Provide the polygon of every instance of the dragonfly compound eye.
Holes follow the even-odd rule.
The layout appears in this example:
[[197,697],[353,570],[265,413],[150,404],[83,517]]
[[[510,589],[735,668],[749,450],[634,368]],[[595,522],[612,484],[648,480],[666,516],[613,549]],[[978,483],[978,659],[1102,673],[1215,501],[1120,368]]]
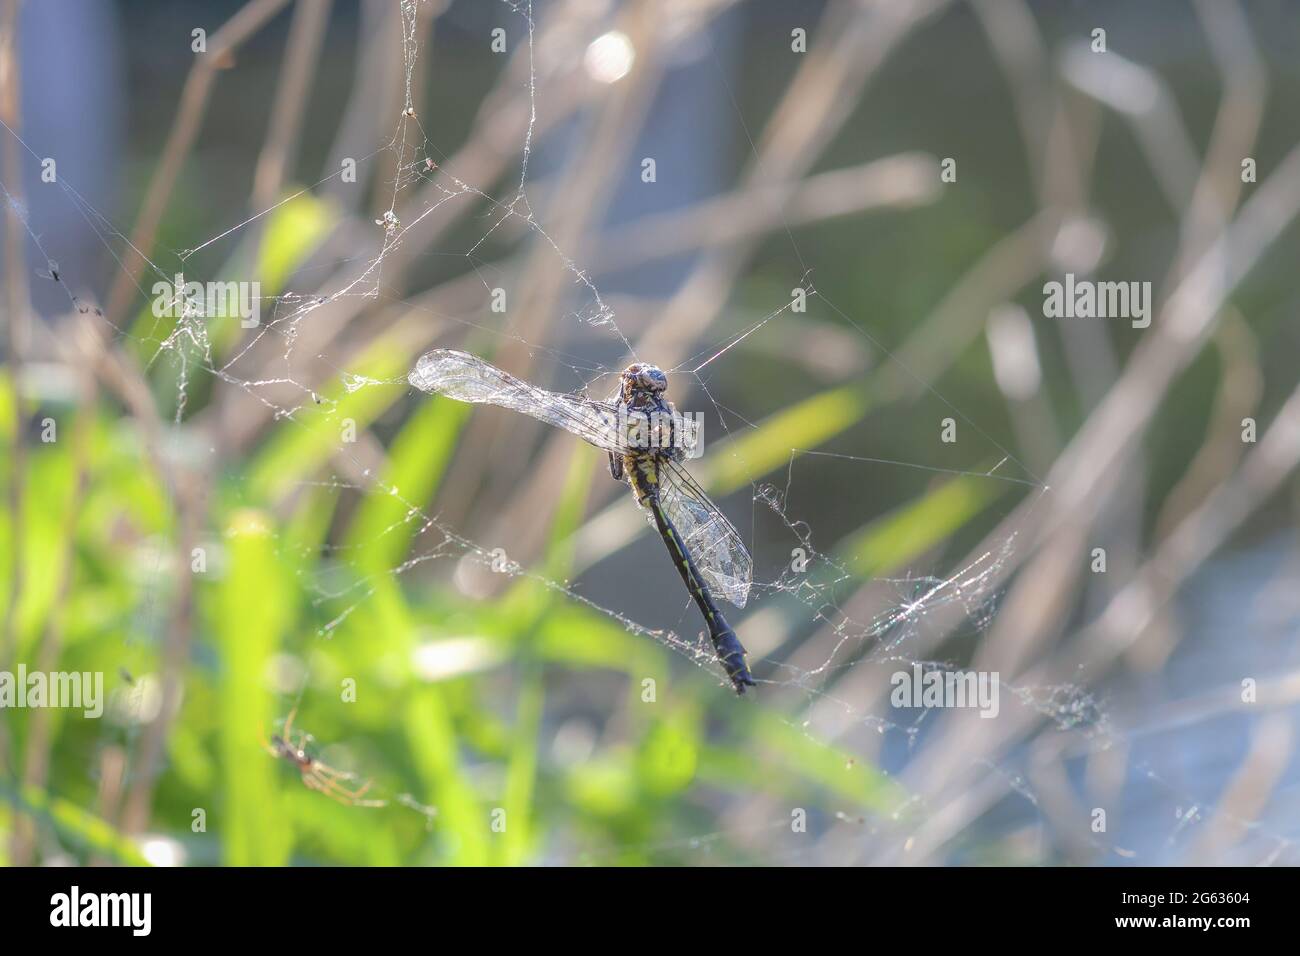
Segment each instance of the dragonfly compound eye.
[[640,378],[642,386],[655,392],[662,392],[667,389],[668,383],[665,375],[659,368],[652,366],[645,366],[640,374]]

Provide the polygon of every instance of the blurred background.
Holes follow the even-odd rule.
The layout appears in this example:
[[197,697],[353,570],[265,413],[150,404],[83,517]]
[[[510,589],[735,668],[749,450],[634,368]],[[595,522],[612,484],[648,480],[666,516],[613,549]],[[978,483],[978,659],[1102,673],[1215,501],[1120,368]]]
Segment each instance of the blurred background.
[[[0,858],[11,864],[1037,864],[1299,864],[1300,541],[1300,385],[1296,291],[1300,11],[1286,2],[1170,2],[575,0],[2,1],[0,18],[0,178],[5,196],[0,404],[0,670],[101,672],[107,704],[99,720],[75,710],[6,708],[0,716]],[[743,534],[756,563],[750,605],[730,613],[760,686],[740,701],[702,650],[700,622],[657,539],[595,449],[506,412],[419,395],[404,380],[420,353],[461,347],[547,388],[605,396],[632,355],[667,368],[677,407],[704,414],[705,455],[690,468]],[[890,676],[913,668],[996,672],[1003,686],[999,714],[892,706]],[[1151,283],[1151,323],[1047,316],[1043,284],[1075,279]],[[155,283],[257,282],[260,325],[201,310],[159,315]],[[314,761],[307,769],[263,747],[290,716]],[[312,789],[325,773],[373,805]]]

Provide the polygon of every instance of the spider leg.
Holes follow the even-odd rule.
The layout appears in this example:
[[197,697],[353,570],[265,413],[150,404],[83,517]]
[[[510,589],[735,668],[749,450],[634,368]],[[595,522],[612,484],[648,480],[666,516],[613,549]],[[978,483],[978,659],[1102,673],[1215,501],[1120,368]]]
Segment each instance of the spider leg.
[[371,789],[372,781],[367,780],[358,787],[354,788],[345,787],[336,781],[333,784],[334,789],[347,796],[350,801],[355,802],[360,801],[363,796]]
[[358,806],[376,808],[384,807],[388,805],[388,801],[383,799],[362,799],[370,789],[373,781],[367,780],[359,787],[354,790],[348,792],[349,799],[353,806]]
[[323,765],[318,764],[313,766],[312,771],[313,777],[318,790],[339,802],[355,805],[369,788],[371,782],[367,781],[362,787],[352,790],[339,783],[341,772]]
[[324,792],[343,802],[368,806],[385,806],[387,801],[366,801],[362,799],[372,786],[373,781],[366,780],[356,787],[350,787],[345,784],[356,779],[354,774],[340,770],[318,762],[313,765],[312,773]]

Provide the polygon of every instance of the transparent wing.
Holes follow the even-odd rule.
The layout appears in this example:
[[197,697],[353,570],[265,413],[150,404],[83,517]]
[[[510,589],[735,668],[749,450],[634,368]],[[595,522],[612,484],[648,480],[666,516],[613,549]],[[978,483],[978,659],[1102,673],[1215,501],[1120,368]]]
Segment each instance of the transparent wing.
[[472,355],[458,350],[436,349],[424,354],[408,377],[408,383],[422,391],[444,395],[462,402],[492,404],[521,412],[546,423],[565,429],[597,447],[618,454],[636,451],[664,449],[678,458],[693,452],[699,441],[699,421],[672,411],[670,421],[661,422],[645,411],[632,411],[615,401],[601,402],[549,391],[530,384]]
[[659,497],[665,512],[683,539],[697,566],[713,592],[741,609],[745,606],[752,581],[752,560],[738,532],[679,462],[664,460],[660,470]]
[[423,354],[408,377],[409,384],[423,391],[438,394],[466,403],[485,403],[512,409],[549,424],[565,429],[599,448],[617,453],[627,451],[627,443],[620,435],[616,406],[549,391],[529,384],[474,356],[458,350],[436,349]]

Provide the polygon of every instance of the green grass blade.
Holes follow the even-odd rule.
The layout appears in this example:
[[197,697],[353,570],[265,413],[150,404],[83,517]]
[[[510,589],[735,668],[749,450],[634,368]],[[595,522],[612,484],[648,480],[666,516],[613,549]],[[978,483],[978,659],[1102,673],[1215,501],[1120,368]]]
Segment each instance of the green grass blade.
[[0,791],[17,811],[40,818],[54,827],[64,838],[91,853],[108,857],[122,864],[134,866],[150,866],[134,841],[117,831],[111,824],[81,808],[68,800],[31,786],[18,787],[11,783],[0,780]]
[[271,701],[264,684],[269,662],[291,622],[295,599],[279,564],[269,517],[258,511],[244,510],[233,514],[226,531],[228,565],[225,579],[218,585],[213,618],[223,666],[219,697],[221,758],[225,787],[224,807],[210,809],[209,818],[218,817],[212,824],[223,836],[224,861],[231,865],[283,865],[288,861],[292,831],[282,812],[275,782],[275,772],[283,770],[260,746],[261,739],[271,736],[273,716]]
[[421,402],[391,444],[386,472],[382,476],[385,483],[400,490],[401,497],[370,491],[348,529],[344,545],[357,555],[359,564],[369,571],[395,567],[409,551],[412,536],[420,522],[408,520],[409,506],[424,508],[433,498],[452,456],[471,407],[467,404],[440,397],[434,397]]
[[840,544],[840,557],[864,577],[891,573],[903,568],[930,549],[938,546],[977,515],[1008,488],[1008,483],[974,477],[960,477],[944,483],[923,496],[896,509],[869,524]]

